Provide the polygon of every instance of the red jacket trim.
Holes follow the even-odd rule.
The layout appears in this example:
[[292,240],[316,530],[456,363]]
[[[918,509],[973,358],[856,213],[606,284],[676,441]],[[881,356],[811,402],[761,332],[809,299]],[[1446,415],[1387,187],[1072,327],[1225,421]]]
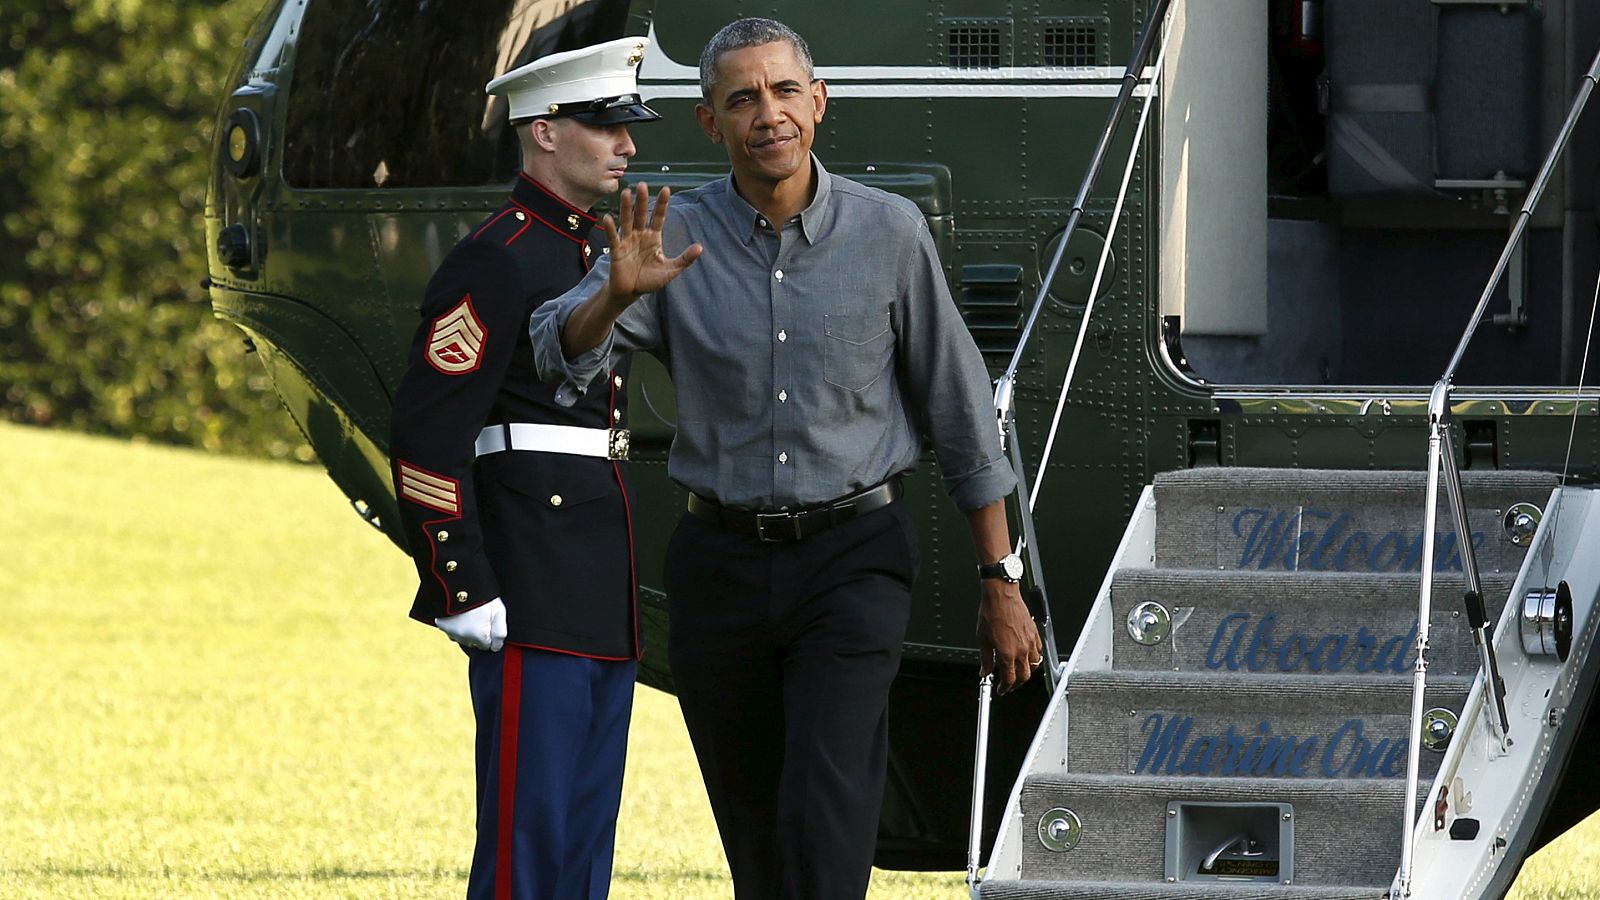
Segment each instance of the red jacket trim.
[[[586,240],[575,235],[568,230],[560,227],[543,218],[529,208],[512,201],[513,206],[544,225],[551,230],[580,245]],[[521,234],[520,231],[513,239]]]
[[[630,607],[632,616],[635,659],[643,659],[643,648],[639,632],[638,598],[635,556],[635,543],[632,522],[631,504],[628,498],[627,487],[621,472],[620,463],[613,461],[612,465],[615,478],[623,501],[629,548],[630,592]],[[614,412],[617,407],[616,373],[612,371],[607,373],[610,386],[608,406]]]
[[520,171],[519,177],[567,209],[577,214],[589,223],[593,223],[598,220],[586,211],[576,207],[550,190],[524,171]]
[[448,585],[438,571],[438,557],[435,527],[461,521],[460,517],[445,519],[437,519],[423,523],[420,527],[425,542],[429,548],[429,571],[440,587],[444,602],[444,613],[447,617],[461,611],[454,608],[453,596]]
[[506,646],[549,652],[574,657],[603,661],[619,662],[634,661],[636,656],[609,656],[585,653],[568,649],[534,644],[530,643],[507,641]]
[[502,218],[510,213],[512,210],[501,210],[498,214],[485,223],[478,231],[473,234],[473,239],[477,239],[486,231],[495,224]]

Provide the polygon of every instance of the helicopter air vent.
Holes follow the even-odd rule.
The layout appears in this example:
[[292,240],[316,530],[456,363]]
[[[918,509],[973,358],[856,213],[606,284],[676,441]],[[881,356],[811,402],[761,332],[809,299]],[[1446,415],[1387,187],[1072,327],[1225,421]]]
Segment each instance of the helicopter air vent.
[[1005,54],[1004,32],[998,23],[966,21],[959,23],[948,23],[946,47],[946,66],[959,69],[989,69],[1001,67]]
[[1041,58],[1042,64],[1049,67],[1086,67],[1098,65],[1100,61],[1099,34],[1094,27],[1080,25],[1058,25],[1044,27]]
[[1013,264],[974,264],[962,266],[959,281],[961,309],[968,328],[980,350],[987,357],[1007,357],[1014,351],[1024,320],[1023,301],[1023,268]]

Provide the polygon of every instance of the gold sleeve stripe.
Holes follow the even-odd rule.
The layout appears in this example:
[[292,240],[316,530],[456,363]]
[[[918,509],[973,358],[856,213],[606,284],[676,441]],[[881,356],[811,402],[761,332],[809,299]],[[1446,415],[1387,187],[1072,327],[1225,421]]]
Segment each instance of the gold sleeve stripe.
[[456,483],[452,480],[431,474],[411,467],[407,464],[402,464],[402,475],[414,480],[420,486],[434,487],[449,492],[455,488]]
[[453,495],[441,496],[425,492],[408,483],[403,483],[401,489],[402,497],[423,506],[453,515],[459,515],[459,503]]
[[454,493],[446,489],[438,489],[406,481],[406,489],[417,496],[429,497],[440,503],[453,504],[456,500]]

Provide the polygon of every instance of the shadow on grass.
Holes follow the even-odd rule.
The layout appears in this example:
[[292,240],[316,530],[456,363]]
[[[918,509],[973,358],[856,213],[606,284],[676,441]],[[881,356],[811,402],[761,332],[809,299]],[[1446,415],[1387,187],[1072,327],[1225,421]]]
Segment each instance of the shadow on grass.
[[[43,865],[31,867],[0,867],[0,882],[7,876],[83,879],[109,878],[175,879],[235,883],[261,883],[277,881],[338,881],[467,879],[467,869],[427,868],[403,868],[357,869],[339,867],[292,871],[237,870],[199,871],[166,866],[159,869],[110,865],[86,866]],[[728,881],[726,871],[696,869],[679,869],[668,872],[646,869],[614,870],[611,880],[626,883],[697,882],[714,883]]]
[[727,871],[698,870],[674,870],[669,872],[637,870],[613,870],[612,881],[643,884],[669,882],[690,882],[721,883],[730,881]]
[[168,866],[157,868],[132,867],[111,865],[85,866],[44,865],[32,867],[0,867],[0,882],[7,876],[70,878],[75,879],[118,878],[175,879],[237,883],[258,883],[278,881],[404,880],[467,879],[467,869],[425,868],[353,869],[340,867],[311,869],[303,871],[225,870],[190,870]]

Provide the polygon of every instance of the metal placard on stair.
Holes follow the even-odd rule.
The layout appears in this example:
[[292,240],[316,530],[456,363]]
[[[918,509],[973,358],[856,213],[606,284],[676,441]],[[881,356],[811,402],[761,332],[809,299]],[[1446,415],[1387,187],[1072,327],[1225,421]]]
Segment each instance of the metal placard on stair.
[[1168,883],[1229,881],[1293,884],[1294,872],[1294,805],[1279,803],[1172,801],[1168,804],[1165,849],[1165,879]]
[[1305,519],[1305,508],[1299,505],[1279,507],[1267,504],[1216,505],[1215,536],[1216,569],[1221,570],[1296,570],[1301,557],[1302,523]]

